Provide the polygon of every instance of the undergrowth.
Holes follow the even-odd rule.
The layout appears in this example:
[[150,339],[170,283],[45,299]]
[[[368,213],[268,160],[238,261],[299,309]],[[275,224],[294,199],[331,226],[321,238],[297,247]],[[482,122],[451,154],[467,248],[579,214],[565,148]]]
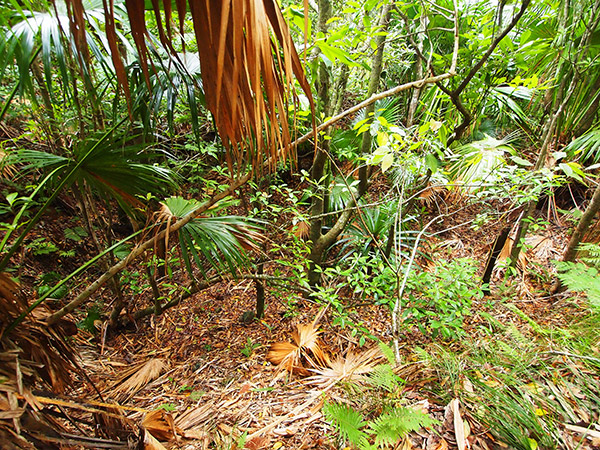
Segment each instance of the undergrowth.
[[[450,348],[437,344],[416,352],[429,373],[433,371],[436,381],[434,395],[446,402],[457,396],[467,411],[466,417],[469,421],[484,427],[501,446],[526,450],[565,448],[576,448],[581,445],[576,439],[583,440],[586,428],[592,429],[600,416],[600,350],[598,345],[600,341],[599,316],[597,311],[589,310],[582,319],[568,327],[555,329],[543,326],[523,314],[515,315],[525,323],[518,327],[513,323],[504,323],[489,316],[483,318],[489,319],[488,337],[483,339],[465,338],[459,347]],[[581,433],[568,433],[576,427]],[[508,310],[514,311],[518,309],[514,306]]]

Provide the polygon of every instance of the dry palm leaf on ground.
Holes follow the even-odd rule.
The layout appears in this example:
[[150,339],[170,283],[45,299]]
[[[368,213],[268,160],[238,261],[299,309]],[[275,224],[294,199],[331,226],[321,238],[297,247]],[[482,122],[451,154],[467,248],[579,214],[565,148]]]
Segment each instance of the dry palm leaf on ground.
[[149,383],[159,377],[166,368],[168,363],[163,359],[159,358],[152,358],[147,361],[139,363],[123,372],[111,390],[111,395],[120,401],[126,400],[130,398]]
[[364,384],[366,375],[372,372],[377,365],[380,364],[384,356],[379,347],[374,347],[369,349],[361,351],[356,351],[351,349],[347,350],[344,355],[340,354],[329,363],[327,367],[312,370],[313,374],[308,380],[309,383],[321,386],[327,386],[331,384],[336,384],[340,382],[352,382],[358,384]]
[[310,374],[309,369],[316,369],[328,366],[330,364],[330,360],[319,337],[320,332],[318,331],[317,324],[319,317],[310,324],[298,324],[297,329],[292,332],[292,336],[293,343],[287,342],[276,342],[271,346],[267,355],[267,360],[273,364],[278,366],[278,370],[286,370],[290,373],[294,373],[306,376]]
[[147,414],[143,419],[141,424],[143,428],[155,438],[161,441],[168,441],[181,435],[181,430],[175,426],[172,415],[163,409],[157,409]]
[[[72,375],[77,369],[76,357],[66,338],[73,332],[66,321],[49,328],[43,321],[45,311],[41,309],[29,315],[11,332],[5,332],[11,323],[24,311],[28,308],[28,304],[20,294],[18,285],[6,274],[0,272],[0,432],[11,437],[2,445],[24,448],[41,440],[45,434],[57,435],[64,430],[55,419],[45,415],[45,411],[30,392],[36,385],[63,394],[72,383]],[[33,437],[33,430],[37,430],[37,438]],[[53,448],[49,443],[47,448]],[[22,425],[26,420],[27,426]]]

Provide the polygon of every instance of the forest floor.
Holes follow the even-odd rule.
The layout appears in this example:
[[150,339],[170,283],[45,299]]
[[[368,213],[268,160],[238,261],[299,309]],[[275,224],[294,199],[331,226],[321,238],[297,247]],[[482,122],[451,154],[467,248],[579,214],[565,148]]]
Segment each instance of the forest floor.
[[[585,338],[576,333],[589,315],[584,299],[571,294],[547,295],[552,283],[550,260],[558,258],[566,243],[565,227],[552,226],[536,236],[518,275],[507,281],[497,273],[491,295],[473,302],[471,315],[465,318],[462,335],[448,341],[425,334],[415,326],[402,330],[399,345],[401,357],[394,370],[400,381],[396,390],[381,397],[381,404],[367,404],[365,398],[378,396],[350,376],[336,385],[279,370],[267,360],[267,353],[273,342],[290,342],[298,324],[311,324],[324,306],[298,296],[285,298],[277,291],[267,289],[265,318],[244,323],[242,314],[255,308],[256,294],[253,280],[224,280],[187,299],[161,315],[139,320],[129,329],[112,335],[99,323],[94,333],[81,328],[73,340],[81,358],[81,366],[89,378],[69,397],[76,404],[102,408],[114,403],[112,419],[97,434],[108,439],[139,432],[138,426],[162,442],[147,441],[145,448],[208,449],[332,449],[346,447],[322,412],[324,402],[339,402],[363,412],[366,420],[381,413],[383,405],[392,395],[396,403],[423,411],[438,421],[432,426],[415,431],[389,448],[441,450],[448,449],[547,448],[551,441],[559,448],[600,449],[599,402],[600,373],[585,363],[587,358],[598,363],[600,350],[597,343],[590,346],[593,354],[577,355],[568,342]],[[481,272],[500,225],[490,225],[474,231],[468,224],[456,227],[461,215],[453,215],[431,230],[450,230],[428,240],[433,259],[469,257],[481,262]],[[352,327],[334,325],[334,313],[328,310],[317,325],[321,344],[332,360],[366,352],[377,344],[370,338],[362,348]],[[355,305],[351,317],[377,339],[390,344],[393,333],[388,305]],[[69,258],[41,255],[34,258],[24,252],[19,276],[32,291],[40,272],[67,273],[74,268]],[[59,242],[69,219],[59,213],[44,220],[31,238]],[[93,251],[89,238],[67,243],[81,255]],[[111,292],[106,288],[98,302],[111,303]],[[474,211],[464,209],[464,218],[473,216]]]

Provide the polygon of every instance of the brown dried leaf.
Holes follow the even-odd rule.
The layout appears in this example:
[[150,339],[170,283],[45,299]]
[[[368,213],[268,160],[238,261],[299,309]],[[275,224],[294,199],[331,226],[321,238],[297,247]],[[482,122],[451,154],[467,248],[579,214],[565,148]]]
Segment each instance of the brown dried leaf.
[[266,448],[270,443],[270,439],[266,437],[262,437],[258,436],[248,440],[245,444],[244,449],[251,450],[258,450]]
[[297,373],[303,375],[310,374],[306,367],[317,369],[329,365],[330,361],[328,356],[323,349],[322,345],[318,338],[319,333],[315,322],[308,324],[299,324],[296,330],[292,332],[292,339],[295,343],[283,342],[277,342],[271,346],[267,355],[267,359],[272,363],[278,365],[278,370],[286,370],[292,373]]
[[454,428],[457,445],[459,450],[466,450],[466,443],[465,428],[463,420],[460,413],[459,406],[459,399],[455,399],[450,402],[450,406],[453,413]]
[[157,358],[153,358],[137,366],[130,371],[131,374],[121,384],[116,386],[115,391],[117,393],[127,394],[127,396],[131,396],[134,394],[147,384],[160,376],[160,375],[167,365],[165,360]]
[[148,430],[144,430],[144,450],[168,450],[161,443],[148,432]]
[[359,384],[365,381],[365,375],[371,372],[384,356],[378,346],[361,352],[348,351],[344,356],[340,355],[334,360],[329,363],[329,367],[313,370],[314,375],[310,378],[310,382],[314,384],[323,385],[335,384],[344,381],[350,381]]
[[157,410],[147,413],[143,419],[141,425],[157,439],[163,441],[168,441],[180,434],[180,430],[176,429],[172,415],[163,409],[157,409]]

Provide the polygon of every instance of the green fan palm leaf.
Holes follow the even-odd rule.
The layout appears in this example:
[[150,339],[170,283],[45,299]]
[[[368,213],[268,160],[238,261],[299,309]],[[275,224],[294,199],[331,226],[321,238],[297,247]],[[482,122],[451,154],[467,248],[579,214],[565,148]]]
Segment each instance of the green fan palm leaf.
[[[259,250],[263,237],[260,233],[260,222],[252,219],[235,216],[224,216],[220,217],[201,217],[195,218],[177,231],[178,239],[183,260],[187,270],[193,276],[193,264],[199,269],[203,276],[207,277],[207,270],[211,268],[219,273],[225,271],[236,274],[240,268],[249,266],[251,262],[248,255],[249,250]],[[184,217],[194,211],[198,205],[197,200],[188,200],[181,197],[171,197],[164,200],[159,220],[166,222],[167,229],[174,220]]]
[[581,161],[588,161],[597,164],[600,160],[600,127],[596,127],[575,139],[566,146],[564,150],[571,159],[579,157]]
[[105,136],[93,137],[75,144],[73,148],[63,156],[35,150],[21,150],[14,153],[9,160],[11,164],[23,164],[22,175],[37,170],[47,171],[59,169],[55,175],[55,184],[67,175],[71,177],[70,183],[85,184],[98,194],[106,198],[114,198],[129,214],[133,213],[131,207],[136,203],[135,196],[144,196],[148,193],[163,194],[174,188],[177,184],[175,176],[170,169],[142,161],[156,157],[157,153],[135,145],[124,145],[122,136],[116,135],[111,139],[105,139]]

